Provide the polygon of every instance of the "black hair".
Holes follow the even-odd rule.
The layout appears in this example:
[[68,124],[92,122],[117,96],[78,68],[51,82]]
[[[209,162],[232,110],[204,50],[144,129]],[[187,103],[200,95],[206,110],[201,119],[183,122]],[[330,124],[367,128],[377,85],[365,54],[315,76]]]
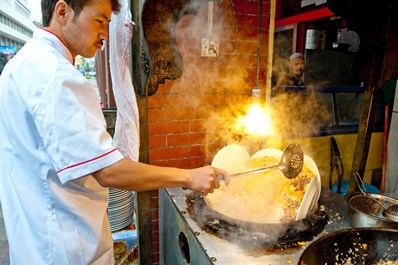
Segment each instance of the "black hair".
[[[51,20],[54,10],[56,3],[60,0],[41,0],[42,22],[42,23],[44,27],[48,27],[50,24]],[[97,1],[95,0],[63,0],[74,10],[75,14],[75,18],[78,17],[80,13],[84,7],[86,5],[91,1]],[[116,13],[120,11],[121,6],[120,5],[119,0],[109,0],[111,1],[112,11]]]

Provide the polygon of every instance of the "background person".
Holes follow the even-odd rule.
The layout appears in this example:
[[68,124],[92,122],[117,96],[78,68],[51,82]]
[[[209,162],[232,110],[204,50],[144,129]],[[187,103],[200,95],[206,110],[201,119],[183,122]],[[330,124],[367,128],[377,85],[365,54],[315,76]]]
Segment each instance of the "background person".
[[93,56],[108,38],[108,26],[112,12],[118,12],[121,6],[117,0],[42,0],[43,28],[37,28],[32,38],[5,67],[0,78],[0,153],[0,197],[9,247],[10,262],[17,265],[32,264],[101,264],[114,264],[113,242],[107,214],[108,196],[108,187],[139,191],[170,187],[184,187],[203,194],[211,193],[220,186],[216,176],[222,175],[228,184],[229,176],[225,171],[209,166],[189,170],[153,166],[128,160],[113,146],[111,137],[106,130],[106,125],[95,88],[74,66],[74,58],[78,55],[88,58]]
[[288,66],[288,70],[284,72],[277,76],[276,84],[273,87],[273,92],[276,93],[283,91],[285,87],[304,86],[304,78],[305,64],[304,55],[301,53],[293,53],[289,58],[287,65]]
[[303,86],[304,84],[304,76],[305,64],[304,57],[302,53],[293,53],[289,58],[289,73],[287,81],[288,82],[294,86]]

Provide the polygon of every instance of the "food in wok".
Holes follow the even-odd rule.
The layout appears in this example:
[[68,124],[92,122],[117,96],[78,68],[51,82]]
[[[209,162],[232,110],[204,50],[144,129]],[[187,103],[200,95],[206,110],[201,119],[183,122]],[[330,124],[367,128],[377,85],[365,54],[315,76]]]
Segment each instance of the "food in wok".
[[398,230],[386,228],[365,228],[356,228],[340,230],[326,234],[310,244],[303,252],[299,260],[298,265],[338,264],[345,265],[357,264],[390,265],[398,264],[398,253],[396,250],[396,246],[398,238]]
[[[208,205],[218,212],[227,216],[241,220],[259,223],[287,223],[296,220],[304,196],[311,182],[319,173],[314,171],[309,166],[309,158],[306,157],[302,171],[296,178],[288,179],[279,171],[275,170],[235,179],[227,186],[222,183],[220,188],[214,191],[214,193],[206,195],[205,200]],[[281,150],[268,148],[258,152],[246,161],[246,166],[248,170],[260,167],[274,165],[280,162]],[[320,194],[314,194],[316,201]]]

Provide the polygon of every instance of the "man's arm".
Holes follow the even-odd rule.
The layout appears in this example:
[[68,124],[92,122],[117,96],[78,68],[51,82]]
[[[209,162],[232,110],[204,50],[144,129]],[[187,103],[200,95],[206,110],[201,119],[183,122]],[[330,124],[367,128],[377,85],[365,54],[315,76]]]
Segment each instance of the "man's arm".
[[170,167],[162,167],[136,162],[125,158],[106,168],[100,170],[92,174],[99,184],[105,187],[112,187],[122,189],[138,191],[154,190],[159,188],[180,187],[186,188],[203,194],[212,193],[215,188],[219,188],[220,184],[216,176],[222,176],[228,185],[229,181],[229,176],[227,172],[218,168],[212,166],[208,166],[192,169],[182,169]]

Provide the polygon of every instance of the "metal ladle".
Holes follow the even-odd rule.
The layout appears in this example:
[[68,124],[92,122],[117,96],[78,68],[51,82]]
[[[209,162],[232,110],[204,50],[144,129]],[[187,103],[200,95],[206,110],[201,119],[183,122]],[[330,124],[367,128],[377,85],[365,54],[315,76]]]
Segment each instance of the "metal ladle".
[[[370,206],[372,205],[371,204],[375,202],[383,208],[382,215],[386,218],[390,220],[398,222],[398,204],[394,204],[389,206],[388,207],[376,199],[371,197],[366,194],[366,189],[364,184],[358,173],[354,173],[356,181],[358,185],[359,189],[363,194],[363,197],[362,195],[358,195],[353,197],[350,201],[357,198],[361,199],[361,203],[364,204],[367,199],[368,201]],[[374,211],[378,212],[377,207]],[[362,198],[357,197],[362,196]]]
[[248,171],[231,174],[230,177],[233,178],[244,176],[248,176],[257,174],[272,170],[279,169],[283,173],[286,178],[291,179],[296,177],[301,171],[303,166],[304,160],[304,156],[302,148],[299,144],[289,144],[284,150],[282,154],[280,162],[278,164],[259,168]]

